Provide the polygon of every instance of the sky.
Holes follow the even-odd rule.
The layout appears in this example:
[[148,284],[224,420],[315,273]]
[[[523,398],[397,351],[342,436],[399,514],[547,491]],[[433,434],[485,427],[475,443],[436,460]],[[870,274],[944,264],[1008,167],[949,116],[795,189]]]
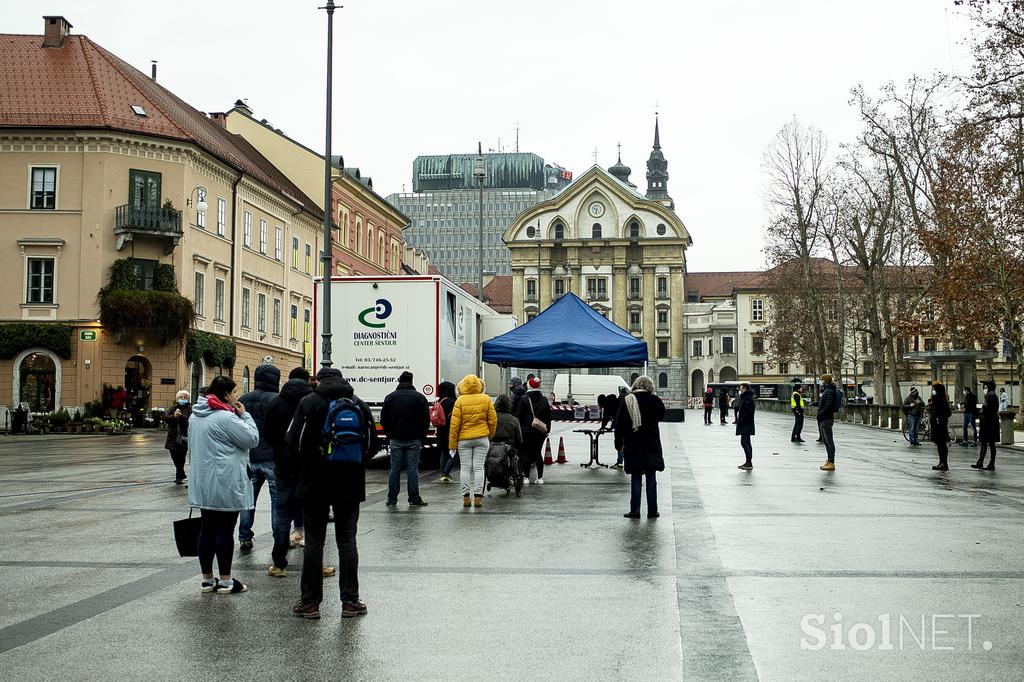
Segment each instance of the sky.
[[[335,14],[333,151],[371,177],[379,195],[411,189],[412,160],[418,155],[474,152],[479,139],[487,150],[515,151],[517,128],[520,150],[535,153],[580,175],[596,161],[605,168],[615,163],[617,145],[641,190],[658,111],[663,151],[669,163],[669,192],[694,241],[686,256],[689,271],[746,270],[762,267],[766,212],[762,155],[779,128],[794,117],[823,130],[834,150],[856,136],[859,125],[848,94],[859,83],[873,93],[885,83],[938,72],[968,75],[970,24],[950,0],[862,0],[842,3],[817,0],[488,0],[343,0]],[[108,0],[76,2],[0,0],[0,32],[42,34],[42,15],[64,15],[84,35],[149,74],[150,60],[158,60],[158,81],[201,111],[226,111],[241,97],[260,118],[313,149],[323,150],[326,56],[325,0],[179,0],[173,3]]]

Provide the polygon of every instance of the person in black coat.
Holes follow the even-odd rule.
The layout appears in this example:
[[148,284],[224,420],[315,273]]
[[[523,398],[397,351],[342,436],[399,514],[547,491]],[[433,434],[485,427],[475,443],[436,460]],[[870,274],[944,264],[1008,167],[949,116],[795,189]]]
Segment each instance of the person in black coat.
[[175,402],[167,411],[164,418],[168,426],[165,447],[169,452],[175,468],[175,485],[182,485],[187,479],[184,467],[186,460],[188,445],[188,421],[191,414],[191,408],[188,391],[182,390],[177,393]]
[[[543,484],[543,475],[544,465],[542,451],[545,440],[550,432],[552,419],[550,403],[540,390],[541,384],[539,378],[533,377],[527,381],[528,390],[520,401],[517,414],[523,432],[522,463],[523,474],[526,479],[525,484],[530,482],[530,470],[532,464],[536,466],[536,483]],[[546,429],[542,431],[532,427],[534,416],[545,424]]]
[[948,471],[948,444],[949,440],[948,423],[952,410],[944,385],[939,382],[933,382],[932,396],[929,402],[929,418],[931,429],[931,438],[936,445],[939,457],[939,463],[931,468],[934,470],[941,471]]
[[640,376],[633,383],[631,393],[624,398],[618,415],[615,420],[615,447],[624,454],[624,472],[631,475],[630,511],[624,514],[624,518],[640,518],[641,493],[645,478],[648,518],[656,518],[660,516],[658,511],[656,473],[665,469],[659,426],[665,415],[665,405],[655,393],[653,381],[649,377]]
[[421,449],[430,427],[429,406],[426,398],[415,389],[413,372],[405,371],[400,374],[396,389],[385,397],[380,415],[380,423],[388,437],[391,464],[386,506],[395,507],[400,489],[400,474],[404,468],[407,473],[408,499],[410,506],[427,506],[419,491],[419,469]]
[[445,424],[436,428],[437,447],[440,451],[440,482],[447,483],[452,482],[451,472],[458,455],[457,451],[449,451],[448,446],[451,416],[456,399],[456,387],[454,383],[446,381],[439,384],[437,390],[438,399],[444,412],[445,418]]
[[731,401],[731,399],[727,389],[724,386],[719,394],[718,403],[720,414],[720,425],[727,425],[727,417],[728,411]]
[[[271,519],[278,517],[276,476],[273,447],[265,439],[265,423],[270,404],[278,396],[281,372],[278,368],[269,364],[261,364],[254,371],[254,390],[245,393],[239,399],[253,419],[260,433],[259,445],[249,451],[250,482],[253,488],[254,504],[258,503],[260,491],[266,482],[271,500]],[[255,508],[240,512],[238,535],[241,552],[252,551],[254,534],[252,529],[255,518]]]
[[[981,445],[978,461],[970,467],[978,469],[986,468],[992,472],[995,468],[996,446],[1000,438],[999,411],[999,400],[995,390],[995,382],[991,381],[984,382],[986,390],[980,418],[979,438]],[[991,456],[988,466],[984,466],[986,450],[991,447]]]
[[745,462],[737,468],[747,470],[752,469],[752,449],[751,436],[755,435],[755,412],[756,406],[752,392],[747,383],[741,383],[740,388],[740,394],[736,399],[736,435],[740,436],[741,446],[745,455]]

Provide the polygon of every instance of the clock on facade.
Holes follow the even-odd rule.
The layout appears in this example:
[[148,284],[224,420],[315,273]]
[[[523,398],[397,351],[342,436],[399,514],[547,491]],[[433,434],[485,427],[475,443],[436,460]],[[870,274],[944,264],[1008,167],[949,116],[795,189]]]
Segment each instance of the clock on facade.
[[604,215],[605,209],[602,203],[596,201],[591,203],[589,207],[589,212],[592,217],[599,218]]

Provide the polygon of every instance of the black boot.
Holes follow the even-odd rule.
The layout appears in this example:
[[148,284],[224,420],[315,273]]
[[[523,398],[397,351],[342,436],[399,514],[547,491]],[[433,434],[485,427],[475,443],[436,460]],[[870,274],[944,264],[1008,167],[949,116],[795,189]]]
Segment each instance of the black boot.
[[975,469],[980,470],[984,468],[984,452],[983,450],[975,464],[969,465]]
[[991,458],[988,465],[986,469],[990,471],[994,471],[995,469],[995,452],[991,453]]

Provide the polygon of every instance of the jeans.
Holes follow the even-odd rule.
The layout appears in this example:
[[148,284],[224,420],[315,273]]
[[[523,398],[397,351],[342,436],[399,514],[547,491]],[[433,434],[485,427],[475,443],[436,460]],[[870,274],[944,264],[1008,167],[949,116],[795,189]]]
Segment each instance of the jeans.
[[484,471],[486,458],[489,448],[490,442],[487,437],[458,441],[459,456],[461,461],[460,482],[463,496],[468,496],[471,491],[471,469],[473,478],[472,493],[476,496],[482,496],[484,491]]
[[635,473],[631,475],[631,486],[630,513],[639,513],[641,504],[641,490],[643,486],[644,477],[646,480],[646,494],[648,515],[658,511],[656,473],[655,471],[650,471],[643,474]]
[[232,536],[239,512],[235,511],[220,511],[201,509],[201,516],[202,521],[198,541],[198,556],[202,573],[206,575],[213,573],[213,560],[215,555],[220,576],[231,576],[231,571],[234,548]]
[[[457,450],[453,451],[449,451],[447,448],[447,443],[441,445],[442,450],[440,458],[441,466],[441,474],[449,477],[454,465],[455,461],[459,459]],[[454,455],[450,454],[455,451]]]
[[978,438],[978,434],[976,422],[976,415],[973,413],[964,413],[963,436],[963,441],[965,445],[968,441],[968,425],[973,429],[973,438],[971,442],[977,443]]
[[253,487],[254,497],[254,509],[241,511],[238,535],[239,542],[251,541],[254,536],[252,529],[255,518],[255,506],[264,482],[268,485],[271,501],[272,526],[276,521],[277,513],[277,485],[275,464],[271,461],[250,463],[250,482]]
[[407,473],[408,497],[410,503],[420,501],[418,474],[420,460],[421,440],[405,441],[392,439],[389,443],[391,464],[387,497],[387,503],[392,505],[396,504],[400,490],[400,476],[402,469],[406,469]]
[[791,437],[792,441],[800,440],[804,421],[804,415],[801,411],[800,413],[795,413],[794,425]]
[[[290,544],[290,538],[291,524],[296,512],[301,513],[301,506],[298,502],[296,495],[297,481],[286,477],[278,476],[276,480],[277,500],[277,510],[272,516],[273,541],[272,558],[274,566],[284,569],[288,566],[287,555]],[[301,521],[298,527],[302,528]]]
[[819,422],[819,426],[823,441],[825,445],[827,457],[827,461],[834,463],[835,459],[835,448],[833,432],[834,420],[830,418]]
[[918,428],[921,417],[913,415],[908,415],[907,419],[908,431],[910,442],[916,444],[918,441]]
[[340,596],[342,602],[358,601],[359,597],[358,574],[358,553],[356,535],[360,509],[358,503],[333,503],[328,499],[306,498],[303,507],[304,513],[305,543],[301,579],[301,600],[303,604],[320,604],[323,600],[323,555],[327,529],[329,510],[333,507],[335,523],[335,534],[339,557],[338,569]]
[[752,449],[751,436],[747,434],[742,434],[740,440],[741,446],[745,455],[745,462],[749,464],[752,462]]
[[704,424],[712,424],[712,407],[706,406],[704,409]]
[[180,481],[186,479],[186,473],[184,467],[186,461],[187,449],[170,448],[169,451],[176,473],[175,477],[176,481]]

